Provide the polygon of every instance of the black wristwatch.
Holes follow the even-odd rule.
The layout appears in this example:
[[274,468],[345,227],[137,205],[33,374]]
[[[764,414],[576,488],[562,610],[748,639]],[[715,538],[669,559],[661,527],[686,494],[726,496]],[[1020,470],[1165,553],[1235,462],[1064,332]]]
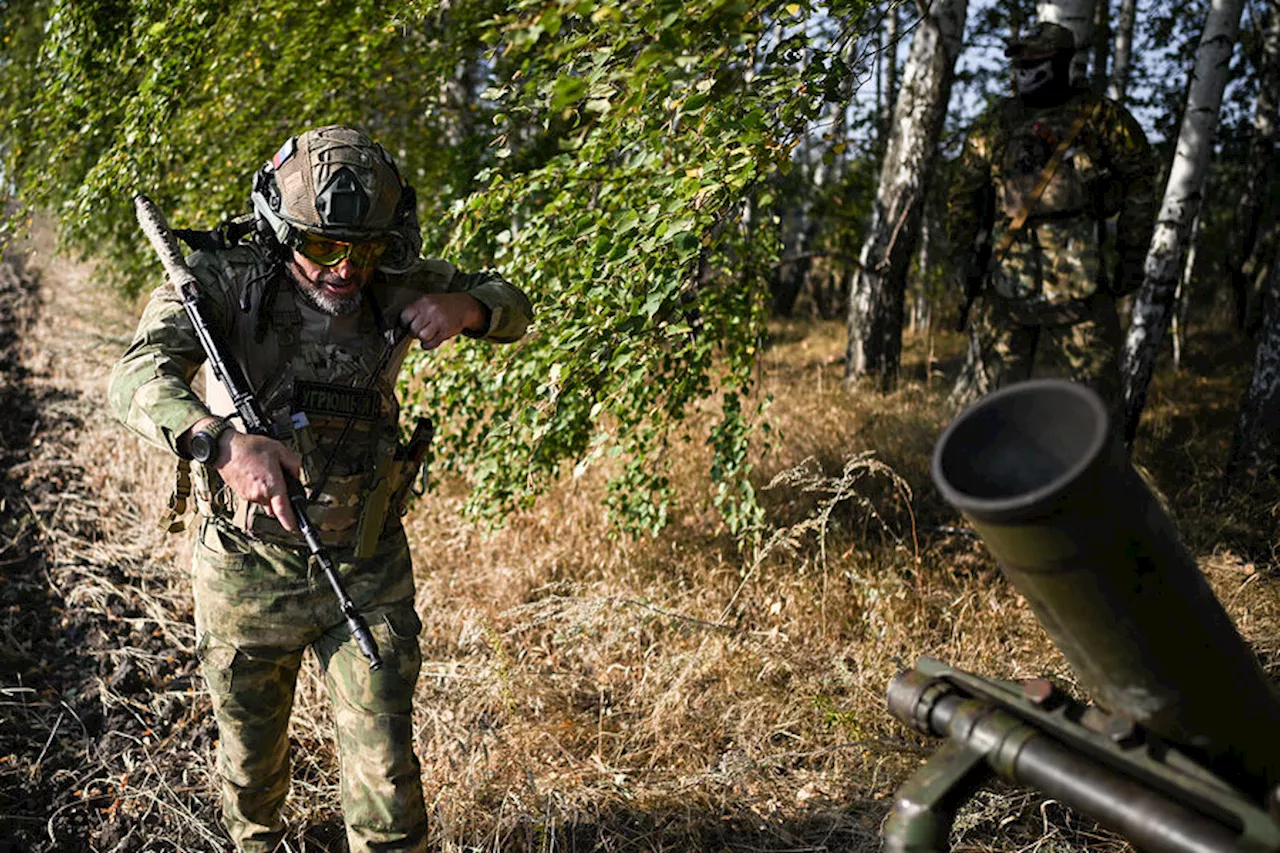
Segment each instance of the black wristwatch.
[[192,460],[205,464],[216,464],[220,455],[220,441],[222,434],[230,428],[229,418],[220,418],[194,432],[191,436],[189,442]]

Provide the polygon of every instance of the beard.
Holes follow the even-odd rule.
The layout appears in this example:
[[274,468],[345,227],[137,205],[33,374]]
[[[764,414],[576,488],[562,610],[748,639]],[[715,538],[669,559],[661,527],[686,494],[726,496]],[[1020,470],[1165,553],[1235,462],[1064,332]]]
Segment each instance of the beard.
[[310,277],[295,263],[290,263],[292,276],[303,299],[322,313],[337,317],[350,315],[358,311],[363,302],[363,287],[359,287],[349,293],[338,293],[330,290],[326,285],[341,286],[342,280],[334,269],[325,269],[315,278]]

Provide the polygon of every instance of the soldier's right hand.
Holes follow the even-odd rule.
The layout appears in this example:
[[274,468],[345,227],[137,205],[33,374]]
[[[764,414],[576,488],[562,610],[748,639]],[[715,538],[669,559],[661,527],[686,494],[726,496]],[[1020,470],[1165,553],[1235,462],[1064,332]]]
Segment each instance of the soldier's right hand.
[[283,472],[287,471],[295,477],[300,477],[301,458],[283,443],[269,437],[228,431],[231,436],[228,451],[216,467],[224,482],[243,500],[260,505],[288,531],[298,532],[298,524],[288,498],[288,492]]

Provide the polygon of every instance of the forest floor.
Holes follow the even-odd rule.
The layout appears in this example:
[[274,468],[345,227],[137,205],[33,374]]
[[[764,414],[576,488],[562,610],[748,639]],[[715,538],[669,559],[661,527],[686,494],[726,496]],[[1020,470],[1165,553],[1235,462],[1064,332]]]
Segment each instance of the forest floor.
[[[922,653],[995,678],[1050,676],[1072,689],[1076,681],[1025,605],[927,481],[928,453],[952,412],[944,402],[959,341],[911,338],[903,387],[888,396],[845,389],[840,381],[843,332],[837,323],[776,323],[760,371],[772,439],[759,452],[756,474],[769,516],[758,546],[740,551],[711,509],[705,441],[696,434],[672,461],[683,499],[671,528],[652,540],[614,538],[601,512],[602,474],[567,479],[493,533],[459,520],[464,484],[443,482],[407,519],[418,573],[424,668],[417,695],[416,727],[434,849],[522,851],[873,851],[894,791],[937,745],[909,733],[883,710],[887,681]],[[0,262],[0,853],[229,851],[217,818],[211,760],[216,733],[194,659],[187,534],[167,535],[158,528],[173,475],[169,460],[126,435],[106,410],[105,375],[131,335],[137,310],[120,304],[89,266],[53,254],[44,238],[27,241]],[[1280,670],[1277,496],[1223,491],[1220,480],[1237,402],[1250,368],[1248,343],[1208,323],[1192,329],[1183,373],[1160,372],[1135,457],[1165,498],[1216,591],[1273,678]],[[1124,843],[1037,793],[992,783],[962,809],[952,837],[955,850],[1097,851],[1126,849]],[[293,724],[294,784],[287,810],[290,851],[344,851],[324,685],[311,662],[301,677]]]

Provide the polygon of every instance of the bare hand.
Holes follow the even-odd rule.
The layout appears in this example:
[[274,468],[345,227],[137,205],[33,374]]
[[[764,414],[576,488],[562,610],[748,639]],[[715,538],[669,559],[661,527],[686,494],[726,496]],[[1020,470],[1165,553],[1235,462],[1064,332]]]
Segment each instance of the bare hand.
[[261,506],[289,532],[298,532],[298,524],[288,498],[288,493],[283,472],[287,471],[296,477],[300,476],[301,461],[298,455],[281,442],[269,437],[227,432],[231,437],[223,459],[216,467],[221,477],[237,496],[244,500]]
[[466,330],[482,331],[485,320],[484,310],[478,300],[465,293],[426,294],[404,308],[400,316],[402,322],[421,343],[422,349],[431,350]]

